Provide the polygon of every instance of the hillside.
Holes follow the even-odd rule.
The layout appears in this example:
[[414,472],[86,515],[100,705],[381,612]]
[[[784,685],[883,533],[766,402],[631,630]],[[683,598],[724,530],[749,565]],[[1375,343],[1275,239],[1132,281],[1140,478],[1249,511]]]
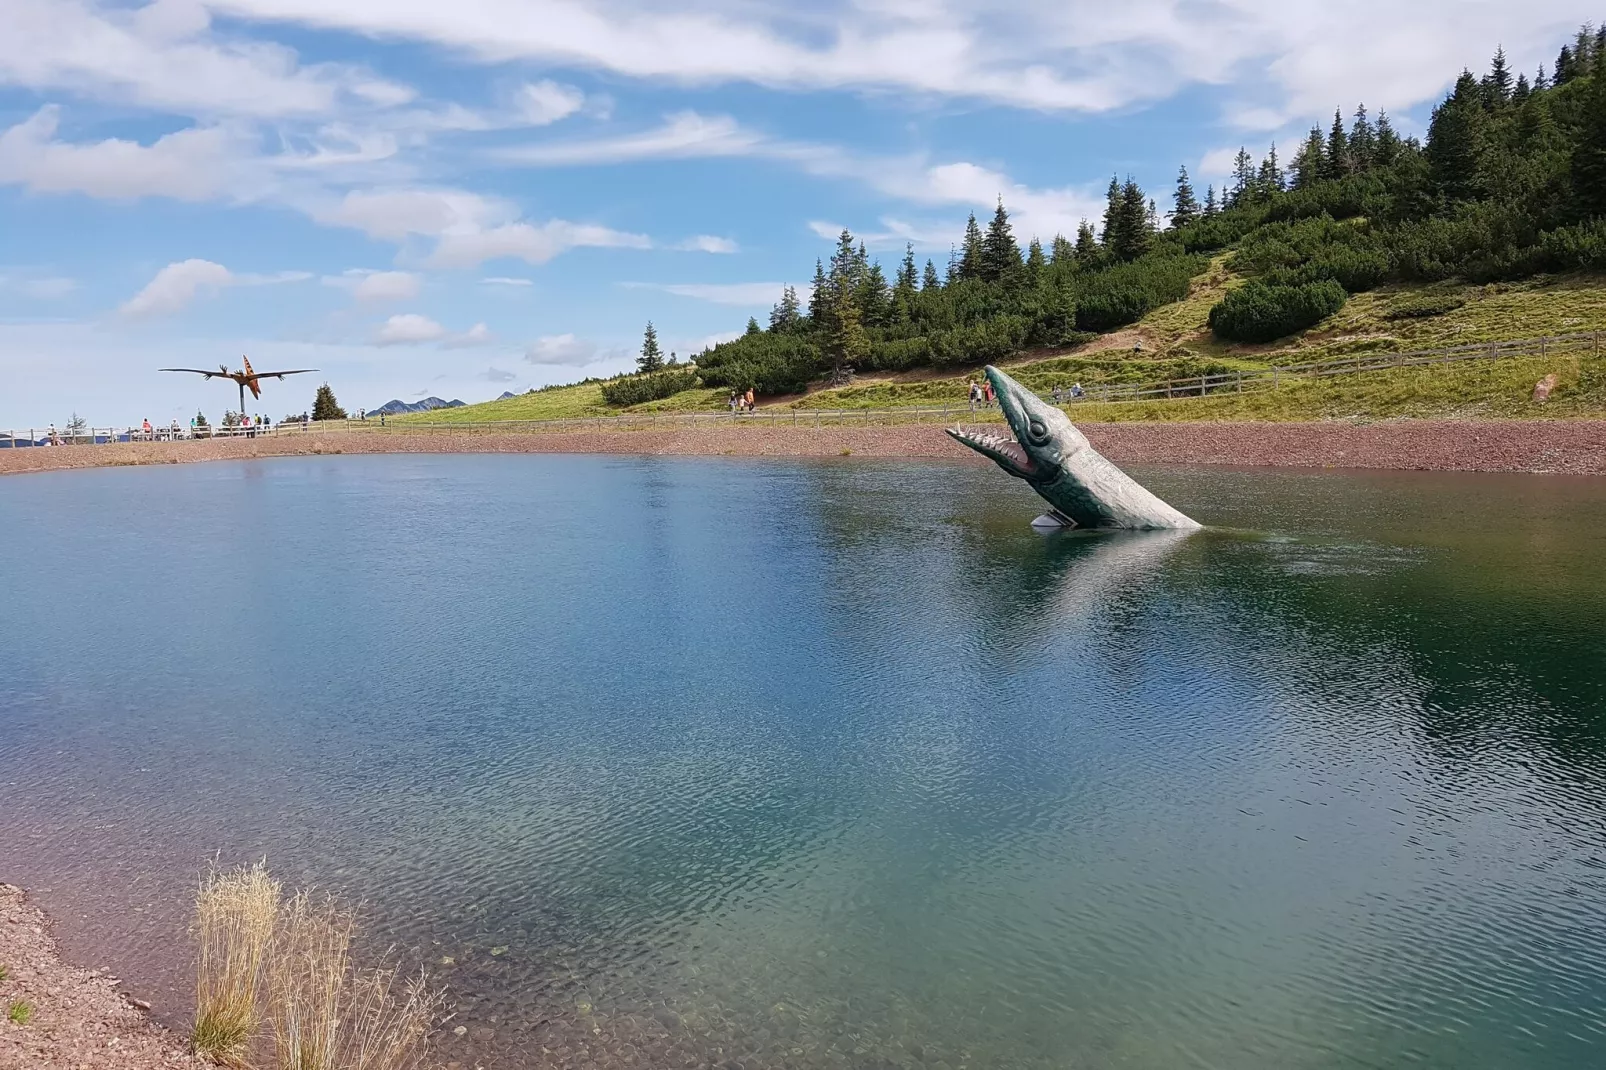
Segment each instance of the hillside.
[[[695,372],[663,366],[649,323],[638,377],[560,389],[456,411],[451,419],[533,419],[630,411],[718,410],[730,390],[753,389],[770,404],[852,408],[964,400],[964,383],[983,362],[1008,365],[1030,386],[1150,382],[1374,351],[1398,352],[1465,343],[1606,329],[1606,32],[1586,29],[1561,50],[1551,76],[1512,75],[1499,51],[1482,78],[1464,71],[1434,113],[1424,142],[1397,134],[1386,115],[1336,114],[1329,130],[1314,127],[1286,168],[1274,149],[1258,164],[1240,151],[1230,186],[1198,199],[1185,168],[1179,174],[1165,226],[1151,197],[1132,180],[1111,180],[1102,226],[1020,247],[1002,202],[984,227],[972,214],[944,272],[907,249],[890,277],[851,233],[842,232],[827,263],[819,260],[806,302],[789,286],[764,327],[751,320],[744,335],[698,354]],[[1598,410],[1593,355],[1574,368],[1515,368],[1496,374],[1453,368],[1391,371],[1387,389],[1365,376],[1335,378],[1297,400],[1196,404],[1193,411],[1225,418],[1400,409],[1427,414],[1523,410],[1521,378],[1556,371],[1561,385],[1545,412]],[[1173,418],[1146,404],[1147,419]]]

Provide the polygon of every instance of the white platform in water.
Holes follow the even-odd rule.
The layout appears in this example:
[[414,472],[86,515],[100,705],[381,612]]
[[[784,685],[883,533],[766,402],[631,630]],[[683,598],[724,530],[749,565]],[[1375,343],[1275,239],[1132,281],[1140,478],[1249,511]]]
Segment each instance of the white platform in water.
[[1075,525],[1068,522],[1056,513],[1050,512],[1036,517],[1031,523],[1032,528],[1037,531],[1046,532],[1071,528]]

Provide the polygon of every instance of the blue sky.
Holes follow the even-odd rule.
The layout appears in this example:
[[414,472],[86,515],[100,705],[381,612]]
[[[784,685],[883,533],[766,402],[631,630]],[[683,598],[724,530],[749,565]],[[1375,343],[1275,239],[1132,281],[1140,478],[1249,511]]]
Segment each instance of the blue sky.
[[1591,11],[1573,0],[1351,0],[1070,0],[979,3],[866,0],[850,3],[437,0],[6,0],[0,62],[0,428],[65,422],[74,411],[97,425],[219,416],[235,395],[225,384],[156,373],[169,366],[318,367],[323,375],[266,384],[260,410],[277,416],[309,407],[314,379],[327,379],[349,409],[433,395],[472,401],[626,367],[650,318],[667,348],[686,356],[764,316],[785,283],[805,283],[837,230],[847,225],[890,265],[908,240],[941,266],[969,211],[988,212],[1001,194],[1022,236],[1050,237],[1098,214],[1110,174],[1132,174],[1164,204],[1181,163],[1204,185],[1221,180],[1236,147],[1292,146],[1306,128],[1362,101],[1414,133],[1461,66],[1482,70],[1497,43],[1531,73]]

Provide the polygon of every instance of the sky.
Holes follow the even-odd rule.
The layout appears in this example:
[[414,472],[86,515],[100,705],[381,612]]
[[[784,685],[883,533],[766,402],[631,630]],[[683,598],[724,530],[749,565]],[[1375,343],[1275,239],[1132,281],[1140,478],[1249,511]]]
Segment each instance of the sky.
[[327,380],[348,410],[431,396],[471,401],[628,368],[651,319],[666,350],[687,357],[765,317],[785,284],[804,285],[845,226],[890,267],[908,243],[942,267],[970,212],[985,217],[1002,197],[1023,243],[1097,220],[1111,175],[1133,176],[1164,206],[1183,164],[1199,189],[1222,180],[1238,147],[1291,149],[1309,127],[1362,103],[1416,135],[1460,69],[1484,70],[1497,44],[1530,74],[1594,11],[1577,0],[1096,0],[825,0],[807,5],[768,0],[189,0],[0,0],[0,428],[64,424],[75,413],[96,426],[220,417],[237,399],[233,384],[157,372],[162,367],[318,368],[318,374],[268,382],[251,410],[276,417],[310,408],[314,387]]

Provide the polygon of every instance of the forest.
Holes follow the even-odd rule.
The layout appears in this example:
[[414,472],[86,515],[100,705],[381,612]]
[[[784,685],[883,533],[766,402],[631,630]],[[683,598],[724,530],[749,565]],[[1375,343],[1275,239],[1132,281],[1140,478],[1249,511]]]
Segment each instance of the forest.
[[1285,162],[1274,145],[1260,162],[1241,149],[1226,189],[1207,188],[1201,200],[1182,167],[1165,214],[1135,181],[1112,178],[1100,227],[1084,220],[1075,236],[1019,245],[1002,201],[984,227],[973,214],[943,268],[906,250],[891,277],[847,230],[827,262],[817,261],[807,303],[789,286],[764,325],[750,319],[745,334],[696,356],[696,372],[664,367],[654,340],[630,388],[617,390],[616,405],[667,396],[696,383],[776,394],[797,393],[824,376],[839,383],[848,373],[996,361],[1022,348],[1069,346],[1135,322],[1152,309],[1182,299],[1211,258],[1230,248],[1229,268],[1248,281],[1229,291],[1210,313],[1210,330],[1226,342],[1266,343],[1308,328],[1342,308],[1348,296],[1391,282],[1515,280],[1539,274],[1606,267],[1606,29],[1584,28],[1561,49],[1549,72],[1513,73],[1500,49],[1482,77],[1465,70],[1433,111],[1425,141],[1398,135],[1386,114],[1336,112],[1330,129],[1314,128]]

